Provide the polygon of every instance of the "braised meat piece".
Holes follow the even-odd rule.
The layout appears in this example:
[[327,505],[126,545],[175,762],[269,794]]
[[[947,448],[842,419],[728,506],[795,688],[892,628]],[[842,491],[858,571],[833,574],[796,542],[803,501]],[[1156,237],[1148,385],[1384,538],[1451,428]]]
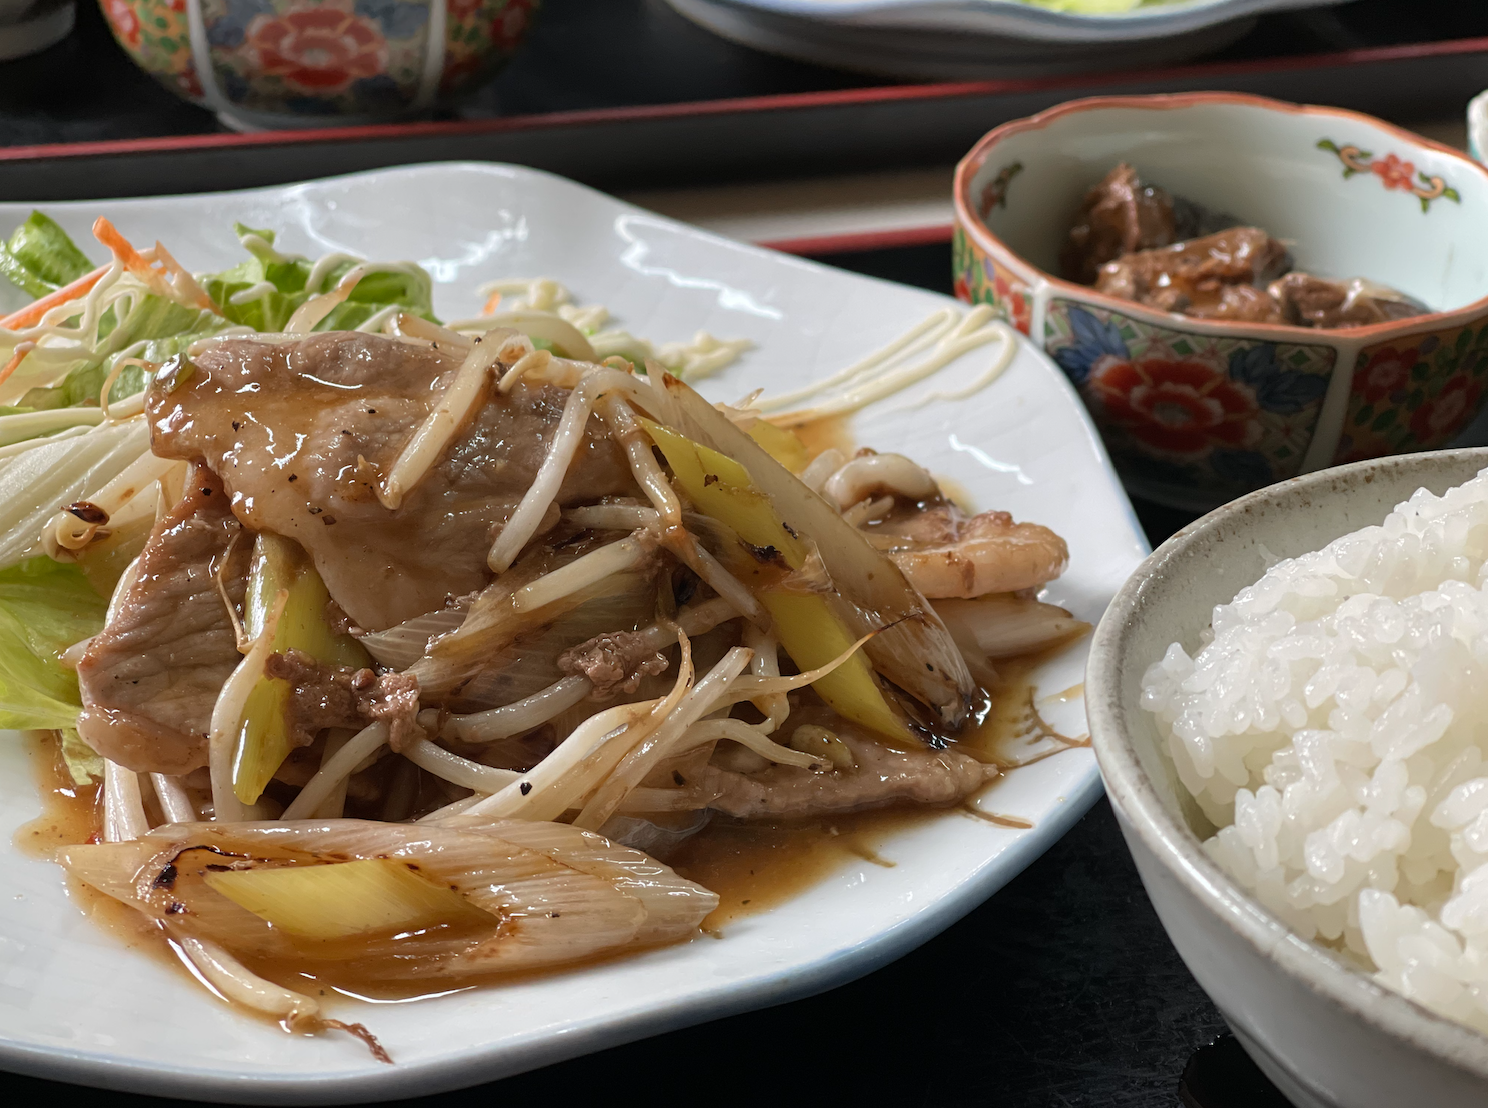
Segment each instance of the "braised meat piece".
[[1239,227],[1162,248],[1130,254],[1100,268],[1096,290],[1163,310],[1202,318],[1241,319],[1260,322],[1281,322],[1280,312],[1263,287],[1286,271],[1290,262],[1286,248],[1265,232],[1255,227]]
[[1397,320],[1425,313],[1426,307],[1394,290],[1358,278],[1348,281],[1334,281],[1294,271],[1273,282],[1269,288],[1269,295],[1276,303],[1283,321],[1297,325],[1321,328],[1352,328]]
[[1070,230],[1060,256],[1061,269],[1067,278],[1083,284],[1094,283],[1102,266],[1125,255],[1171,244],[1177,237],[1173,199],[1161,189],[1143,185],[1132,165],[1122,163],[1111,170],[1103,180],[1088,192]]
[[1291,271],[1292,260],[1285,246],[1258,228],[1240,225],[1238,220],[1143,183],[1132,166],[1122,162],[1089,192],[1074,220],[1059,256],[1065,278],[1095,286],[1099,291],[1157,309],[1207,319],[1326,328],[1358,327],[1410,317],[1430,311],[1424,305],[1398,292],[1362,279],[1335,281]]
[[206,468],[196,465],[189,474],[185,497],[158,522],[140,557],[135,576],[103,630],[90,641],[77,666],[83,709],[77,728],[83,739],[102,756],[135,771],[183,774],[206,764],[210,717],[222,685],[241,660],[227,603],[242,606],[252,543],[233,514],[221,482]]

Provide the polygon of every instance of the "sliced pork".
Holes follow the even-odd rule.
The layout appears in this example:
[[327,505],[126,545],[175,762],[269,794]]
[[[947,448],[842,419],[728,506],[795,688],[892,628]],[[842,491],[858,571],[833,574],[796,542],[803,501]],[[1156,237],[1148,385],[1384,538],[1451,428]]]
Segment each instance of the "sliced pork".
[[945,807],[963,800],[999,773],[997,767],[984,764],[963,753],[951,749],[899,751],[841,730],[837,736],[851,749],[854,765],[825,771],[776,764],[754,773],[740,773],[708,764],[698,784],[702,792],[714,794],[707,807],[739,819],[798,818],[862,810],[902,802]]
[[77,727],[83,739],[100,754],[132,770],[181,774],[206,764],[210,717],[221,686],[241,659],[227,604],[242,605],[252,543],[231,511],[223,485],[209,470],[194,466],[183,499],[157,524],[140,557],[133,582],[120,597],[105,628],[90,641],[77,667],[84,708]]
[[909,506],[866,529],[871,541],[887,553],[922,594],[930,598],[971,598],[993,593],[1012,593],[1040,586],[1060,575],[1068,564],[1068,547],[1057,534],[1038,524],[1015,522],[1009,513],[992,511],[970,517],[948,502],[921,507]]
[[[567,398],[567,389],[519,384],[507,395],[491,390],[434,467],[392,512],[376,497],[376,485],[437,402],[461,363],[460,356],[427,346],[362,333],[318,333],[290,343],[235,338],[208,346],[168,384],[153,385],[146,401],[156,455],[202,460],[223,478],[237,516],[252,530],[267,530],[297,541],[309,552],[332,597],[355,625],[375,632],[444,606],[446,599],[477,591],[491,579],[486,560],[493,537],[525,493],[545,455]],[[591,418],[586,437],[566,475],[559,503],[591,503],[604,495],[639,495],[623,453],[597,418]]]

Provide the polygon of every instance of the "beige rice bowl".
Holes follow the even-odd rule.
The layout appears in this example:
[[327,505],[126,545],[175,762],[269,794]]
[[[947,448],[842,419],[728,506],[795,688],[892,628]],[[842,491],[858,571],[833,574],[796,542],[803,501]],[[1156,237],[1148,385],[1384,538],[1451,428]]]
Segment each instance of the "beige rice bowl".
[[1421,489],[1378,525],[1347,534],[1317,552],[1278,562],[1230,603],[1218,606],[1195,657],[1176,643],[1144,674],[1142,706],[1154,714],[1182,781],[1218,831],[1203,844],[1210,856],[1295,931],[1375,974],[1377,981],[1439,1012],[1488,1033],[1488,469],[1479,476],[1439,497]]

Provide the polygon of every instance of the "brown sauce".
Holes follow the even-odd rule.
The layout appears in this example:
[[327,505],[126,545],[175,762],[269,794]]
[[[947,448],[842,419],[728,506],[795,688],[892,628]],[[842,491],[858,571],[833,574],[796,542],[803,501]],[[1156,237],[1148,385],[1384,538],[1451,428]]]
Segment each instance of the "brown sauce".
[[945,809],[889,808],[800,821],[752,821],[714,820],[701,832],[683,843],[667,860],[678,873],[719,894],[720,904],[702,925],[704,931],[721,938],[727,925],[749,915],[770,910],[847,867],[864,862],[891,867],[877,852],[896,832],[928,819],[948,817]]
[[850,427],[849,417],[845,415],[832,415],[821,417],[789,428],[805,445],[809,457],[814,458],[826,449],[837,449],[850,458],[857,448]]
[[[665,859],[677,872],[719,894],[719,907],[702,923],[705,936],[725,938],[729,926],[746,917],[772,909],[847,868],[865,864],[893,866],[880,852],[899,833],[929,820],[975,818],[998,826],[1022,829],[1032,826],[1028,821],[979,809],[973,798],[954,808],[893,807],[797,821],[741,822],[720,818],[686,841]],[[429,998],[474,988],[573,972],[635,953],[630,949],[580,963],[520,974],[390,982],[375,978],[375,968],[351,962],[319,966],[310,974],[303,963],[245,958],[250,969],[269,980],[308,995],[331,999],[334,994],[383,1004]],[[17,830],[14,845],[29,856],[48,859],[62,846],[98,840],[102,828],[100,785],[75,786],[61,759],[54,734],[33,733],[27,740],[43,806],[41,816]],[[1026,706],[1034,702],[1033,674],[1042,656],[998,662],[999,683],[990,705],[960,748],[982,759],[1007,766],[1014,741],[1027,724]],[[66,876],[68,895],[79,909],[132,950],[149,952],[184,973],[188,972],[156,924],[135,910]]]
[[[61,757],[59,740],[54,732],[29,732],[23,737],[42,804],[41,815],[17,829],[12,840],[18,852],[35,859],[51,861],[57,850],[65,846],[100,841],[102,829],[101,784],[79,786],[74,782]],[[58,875],[65,883],[68,897],[82,913],[132,951],[142,951],[177,965],[156,925],[134,909],[72,878],[59,868]]]
[[1051,702],[1073,699],[1083,693],[1081,684],[1040,699],[1032,677],[1039,665],[1068,644],[1061,644],[1048,652],[1001,660],[995,663],[999,680],[975,728],[961,739],[960,748],[983,761],[997,764],[1008,771],[1071,748],[1090,745],[1088,735],[1066,736],[1049,725],[1043,717],[1041,706]]

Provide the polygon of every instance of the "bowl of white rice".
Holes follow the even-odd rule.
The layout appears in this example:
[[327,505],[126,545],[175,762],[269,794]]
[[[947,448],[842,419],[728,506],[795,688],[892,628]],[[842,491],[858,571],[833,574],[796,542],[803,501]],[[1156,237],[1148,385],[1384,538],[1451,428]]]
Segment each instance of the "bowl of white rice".
[[1176,534],[1145,562],[1116,597],[1094,635],[1085,691],[1093,741],[1110,798],[1146,889],[1176,948],[1252,1057],[1298,1108],[1450,1108],[1488,1104],[1488,448],[1388,457],[1309,474],[1236,500]]

